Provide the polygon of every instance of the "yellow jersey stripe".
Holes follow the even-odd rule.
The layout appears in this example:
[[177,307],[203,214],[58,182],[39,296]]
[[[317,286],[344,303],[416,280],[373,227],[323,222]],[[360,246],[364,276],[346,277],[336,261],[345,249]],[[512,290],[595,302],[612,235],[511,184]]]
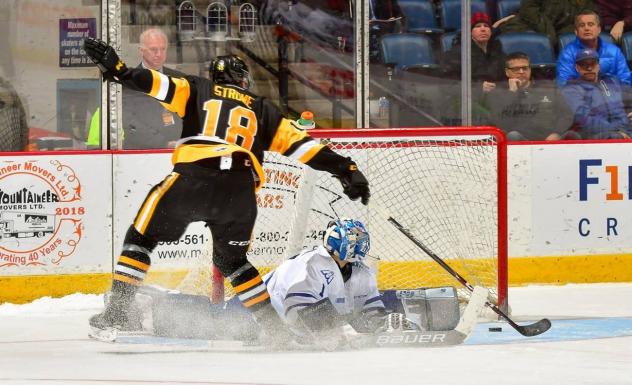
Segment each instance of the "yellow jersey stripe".
[[259,296],[252,299],[242,304],[246,307],[250,307],[267,299],[270,298],[268,291],[267,290]]
[[153,70],[150,70],[150,71],[152,75],[152,86],[149,95],[155,98],[157,98],[162,86],[161,83],[163,79],[160,77],[161,73],[157,71]]
[[[299,161],[305,164],[311,160],[324,146],[325,145],[312,143],[307,149],[306,151],[302,152],[302,153],[298,158]],[[295,155],[300,155],[298,154],[292,154]]]
[[150,267],[150,265],[144,263],[134,259],[122,255],[121,257],[120,255],[118,262],[121,263],[136,267],[144,271],[148,271]]
[[296,129],[292,124],[291,121],[285,118],[282,118],[275,135],[272,141],[270,146],[269,151],[277,152],[283,154],[295,143],[301,140],[307,136],[307,132]]
[[155,189],[154,189],[146,199],[134,223],[134,228],[141,234],[143,235],[153,215],[153,213],[158,203],[162,197],[169,189],[178,178],[179,174],[173,172]]
[[164,103],[166,108],[171,111],[177,113],[181,118],[185,116],[186,110],[186,105],[190,95],[191,90],[189,82],[183,78],[172,78],[171,80],[175,88],[174,95],[170,103]]
[[127,283],[135,286],[139,286],[142,282],[139,280],[129,277],[115,273],[113,276],[113,279],[119,281]]
[[249,151],[236,145],[230,144],[182,144],[176,148],[172,155],[172,164],[183,163],[189,163],[208,158],[225,156],[229,156],[234,152],[245,152],[249,157],[257,175],[258,179],[256,186],[256,191],[264,184],[265,176],[261,165],[256,157]]
[[234,288],[234,289],[236,293],[240,293],[258,284],[262,283],[262,279],[259,275],[258,276],[246,282],[235,287]]

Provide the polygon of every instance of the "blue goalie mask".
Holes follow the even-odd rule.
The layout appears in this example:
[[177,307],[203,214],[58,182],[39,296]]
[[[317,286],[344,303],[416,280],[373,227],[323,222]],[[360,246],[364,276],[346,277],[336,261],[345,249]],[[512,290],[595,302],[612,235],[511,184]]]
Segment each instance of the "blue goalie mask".
[[370,237],[363,223],[359,221],[350,219],[339,219],[329,223],[323,239],[324,247],[332,254],[337,256],[342,261],[355,262],[360,261],[366,257],[370,247]]

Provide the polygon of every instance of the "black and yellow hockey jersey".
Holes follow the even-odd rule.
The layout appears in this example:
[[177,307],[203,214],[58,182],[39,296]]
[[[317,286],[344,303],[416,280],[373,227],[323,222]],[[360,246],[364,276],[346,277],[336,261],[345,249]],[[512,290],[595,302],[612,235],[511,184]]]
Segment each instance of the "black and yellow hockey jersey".
[[183,119],[182,138],[174,151],[172,159],[173,164],[194,162],[207,158],[230,155],[235,152],[244,152],[250,156],[254,168],[259,177],[258,188],[264,182],[264,175],[261,167],[264,151],[273,151],[302,162],[318,170],[327,171],[338,176],[347,169],[351,161],[336,154],[309,136],[306,131],[298,128],[285,118],[275,106],[265,98],[257,96],[237,86],[215,84],[210,80],[196,76],[172,77],[153,70],[135,68],[130,70],[120,79],[124,85],[143,92],[159,100],[167,109],[176,113]]

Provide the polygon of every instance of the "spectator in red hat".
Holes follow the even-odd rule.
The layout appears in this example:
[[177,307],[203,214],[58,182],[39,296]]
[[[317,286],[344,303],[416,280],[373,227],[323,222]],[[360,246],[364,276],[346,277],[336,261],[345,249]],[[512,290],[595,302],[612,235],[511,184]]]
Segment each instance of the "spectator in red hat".
[[[487,13],[475,12],[471,19],[471,62],[472,98],[472,123],[477,124],[489,124],[489,113],[485,107],[485,99],[487,94],[496,88],[496,82],[502,79],[504,75],[502,62],[503,54],[499,41],[494,36],[491,26],[491,18]],[[445,54],[442,64],[442,70],[448,79],[461,79],[461,43],[460,34],[456,35],[451,49]],[[446,99],[442,106],[442,111],[448,118],[456,115],[456,111],[460,111],[460,83],[453,83],[443,87],[443,94]],[[461,124],[452,120],[443,119],[448,124]]]
[[548,36],[553,46],[557,46],[558,37],[562,34],[574,32],[574,24],[576,15],[584,11],[589,10],[595,11],[596,7],[592,0],[523,0],[514,18],[507,17],[496,23],[502,33],[509,32],[520,32],[533,31],[544,34]]
[[[471,18],[471,36],[472,40],[471,49],[471,74],[472,82],[480,84],[483,91],[488,92],[495,88],[495,82],[502,79],[502,58],[503,56],[500,44],[493,36],[491,25],[491,19],[488,14],[481,12],[474,12]],[[443,65],[443,69],[447,76],[460,80],[461,70],[461,47],[460,34],[457,34],[451,48],[444,57]]]

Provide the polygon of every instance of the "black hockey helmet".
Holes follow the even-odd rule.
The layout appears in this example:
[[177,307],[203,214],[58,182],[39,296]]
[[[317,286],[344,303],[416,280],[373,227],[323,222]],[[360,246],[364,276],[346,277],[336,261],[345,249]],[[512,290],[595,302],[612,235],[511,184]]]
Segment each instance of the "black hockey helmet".
[[214,83],[221,84],[232,84],[247,89],[249,88],[252,82],[247,64],[239,57],[235,55],[228,55],[224,56],[218,56],[211,62],[209,70],[211,79]]

